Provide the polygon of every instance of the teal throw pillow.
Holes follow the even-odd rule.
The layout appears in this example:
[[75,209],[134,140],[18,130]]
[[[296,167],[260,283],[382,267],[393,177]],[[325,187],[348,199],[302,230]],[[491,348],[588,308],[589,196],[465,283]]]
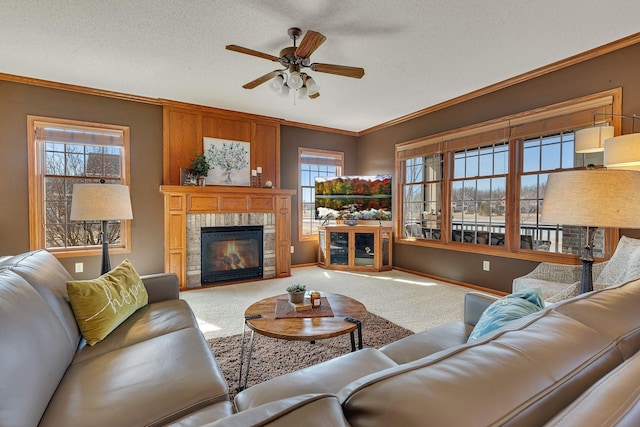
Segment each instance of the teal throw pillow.
[[544,308],[544,303],[541,288],[534,288],[505,296],[492,304],[484,311],[469,337],[467,342],[473,342],[481,336],[496,329],[497,329],[511,321],[541,310]]

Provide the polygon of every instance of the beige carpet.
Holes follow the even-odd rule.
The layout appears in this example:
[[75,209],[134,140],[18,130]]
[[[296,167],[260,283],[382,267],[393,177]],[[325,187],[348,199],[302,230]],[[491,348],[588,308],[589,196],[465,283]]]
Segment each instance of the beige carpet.
[[207,339],[240,334],[242,330],[244,311],[252,303],[267,297],[285,293],[286,287],[297,282],[307,285],[307,289],[337,293],[349,296],[358,300],[366,306],[367,310],[413,332],[419,332],[455,320],[461,320],[463,315],[463,297],[470,289],[395,270],[377,273],[361,273],[327,270],[313,266],[292,269],[292,276],[287,278],[263,280],[239,284],[204,288],[182,292],[180,296],[190,304]]

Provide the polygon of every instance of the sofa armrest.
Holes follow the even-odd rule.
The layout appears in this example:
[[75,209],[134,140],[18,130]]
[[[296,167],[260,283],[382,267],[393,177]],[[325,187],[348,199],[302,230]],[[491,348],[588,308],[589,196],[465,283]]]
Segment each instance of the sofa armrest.
[[161,273],[157,274],[140,276],[148,294],[149,303],[152,303],[166,300],[179,299],[179,281],[177,275],[174,273]]
[[469,292],[465,294],[464,305],[464,323],[471,326],[475,326],[483,313],[492,303],[499,299],[498,296],[477,292]]

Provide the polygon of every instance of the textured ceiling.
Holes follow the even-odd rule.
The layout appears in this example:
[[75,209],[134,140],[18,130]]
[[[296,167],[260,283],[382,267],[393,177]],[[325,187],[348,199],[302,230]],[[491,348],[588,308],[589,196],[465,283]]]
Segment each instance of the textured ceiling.
[[[339,0],[335,1],[301,0],[138,0],[134,1],[58,0],[0,0],[0,72],[153,98],[161,98],[275,117],[297,122],[358,132],[633,34],[639,31],[640,2],[636,0],[419,0]],[[275,55],[292,43],[286,32],[292,26],[319,31],[328,38],[311,57],[311,61],[364,67],[366,75],[360,80],[309,71],[320,87],[321,96],[314,100],[296,100],[277,96],[264,84],[250,91],[240,86],[278,67],[270,61],[225,50],[226,44],[234,44]]]

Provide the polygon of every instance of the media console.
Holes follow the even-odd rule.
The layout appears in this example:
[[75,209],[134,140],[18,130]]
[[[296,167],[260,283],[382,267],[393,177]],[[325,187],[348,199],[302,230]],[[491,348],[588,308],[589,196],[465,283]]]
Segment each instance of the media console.
[[324,268],[346,270],[376,271],[392,270],[392,227],[358,225],[354,226],[340,225],[331,225],[319,228],[319,242],[318,265]]

